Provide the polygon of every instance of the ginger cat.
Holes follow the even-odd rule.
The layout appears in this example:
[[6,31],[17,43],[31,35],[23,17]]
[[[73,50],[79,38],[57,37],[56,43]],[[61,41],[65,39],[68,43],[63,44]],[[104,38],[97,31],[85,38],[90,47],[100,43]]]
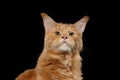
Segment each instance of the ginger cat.
[[55,22],[52,18],[45,13],[41,13],[40,15],[41,15],[43,19],[43,23],[45,28],[45,32],[44,47],[43,51],[38,59],[37,64],[35,68],[36,69],[31,69],[27,70],[19,75],[15,80],[83,80],[82,75],[82,71],[81,69],[82,65],[81,61],[82,59],[79,53],[82,49],[83,45],[82,38],[82,33],[83,33],[87,23],[89,19],[89,17],[87,16],[85,16],[81,19],[75,23],[73,24],[68,24]]

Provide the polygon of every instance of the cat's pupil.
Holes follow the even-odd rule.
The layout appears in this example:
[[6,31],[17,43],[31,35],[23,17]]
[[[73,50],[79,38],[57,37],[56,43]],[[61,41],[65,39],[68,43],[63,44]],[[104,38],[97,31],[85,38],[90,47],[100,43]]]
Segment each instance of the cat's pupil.
[[58,35],[61,33],[57,31],[56,30],[55,34]]
[[73,36],[74,33],[72,31],[70,34],[69,32],[69,36]]

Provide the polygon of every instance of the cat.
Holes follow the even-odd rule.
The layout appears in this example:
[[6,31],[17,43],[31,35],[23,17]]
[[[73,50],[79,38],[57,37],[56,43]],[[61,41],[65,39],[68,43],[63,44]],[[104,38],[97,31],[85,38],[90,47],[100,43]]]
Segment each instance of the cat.
[[82,64],[82,59],[79,53],[80,53],[83,47],[83,43],[82,36],[84,35],[82,35],[85,29],[87,23],[89,19],[89,16],[85,16],[83,17],[79,20],[73,24],[64,23],[60,23],[53,20],[50,16],[45,13],[40,13],[41,16],[43,20],[43,24],[45,29],[45,33],[44,46],[43,50],[39,58],[38,59],[36,67],[33,69],[29,69],[25,71],[19,75],[17,77],[15,80],[83,80],[82,69],[81,70]]

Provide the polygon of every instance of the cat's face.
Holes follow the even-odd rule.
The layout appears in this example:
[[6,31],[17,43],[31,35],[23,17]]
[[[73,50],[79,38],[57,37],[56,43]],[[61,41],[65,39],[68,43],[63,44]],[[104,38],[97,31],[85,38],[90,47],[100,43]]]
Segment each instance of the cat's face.
[[80,43],[81,41],[80,42],[81,38],[80,40],[81,37],[80,32],[71,24],[72,25],[64,24],[56,24],[50,32],[46,33],[46,41],[45,41],[47,45],[51,45],[49,46],[60,51],[70,51],[75,48],[75,45],[76,43],[78,39]]
[[[46,31],[45,36],[45,47],[54,49],[60,51],[65,51],[63,52],[67,51],[71,51],[75,49],[79,49],[82,48],[82,33],[86,24],[86,22],[88,19],[88,17],[85,17],[85,19],[81,19],[81,20],[74,24],[69,24],[57,23],[51,18],[46,14],[44,13],[40,14],[42,15],[45,28],[45,33]],[[81,22],[83,23],[80,23]],[[81,27],[78,27],[79,26]]]

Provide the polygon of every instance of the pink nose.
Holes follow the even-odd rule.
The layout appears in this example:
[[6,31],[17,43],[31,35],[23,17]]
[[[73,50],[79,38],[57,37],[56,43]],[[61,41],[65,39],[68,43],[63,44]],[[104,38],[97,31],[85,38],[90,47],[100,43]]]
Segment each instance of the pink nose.
[[62,39],[67,39],[69,37],[65,36],[62,36]]

